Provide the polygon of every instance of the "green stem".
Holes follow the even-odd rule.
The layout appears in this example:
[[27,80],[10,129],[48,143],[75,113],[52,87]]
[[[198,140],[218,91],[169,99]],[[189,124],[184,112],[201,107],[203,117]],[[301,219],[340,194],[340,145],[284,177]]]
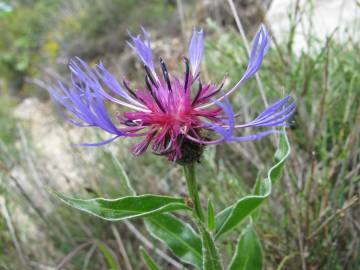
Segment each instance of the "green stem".
[[195,172],[195,167],[194,163],[189,163],[191,164],[184,165],[184,172],[186,180],[189,195],[191,200],[194,205],[194,214],[195,214],[197,218],[199,218],[201,222],[204,222],[204,216],[200,201],[199,195],[198,192],[196,179]]
[[191,163],[184,166],[184,172],[186,180],[189,196],[192,201],[193,205],[193,214],[195,219],[195,223],[201,236],[203,248],[203,270],[222,270],[221,261],[219,255],[212,236],[207,229],[205,225],[205,220],[203,210],[201,206],[197,185],[195,171],[195,163]]

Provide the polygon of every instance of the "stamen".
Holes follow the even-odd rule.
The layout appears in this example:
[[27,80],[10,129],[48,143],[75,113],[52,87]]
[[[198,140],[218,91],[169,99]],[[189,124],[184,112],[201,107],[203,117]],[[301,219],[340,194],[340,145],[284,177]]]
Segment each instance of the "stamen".
[[186,93],[188,85],[190,71],[189,60],[188,58],[184,57],[185,67],[186,65],[185,80],[184,89],[185,93]]
[[153,91],[149,81],[149,76],[147,75],[145,75],[145,82],[148,90],[150,91],[151,95],[153,95]]
[[148,66],[146,65],[144,65],[145,71],[151,82],[158,90],[158,86],[155,81]]
[[[161,111],[165,113],[165,110],[158,99],[156,95],[157,94],[153,92],[151,86],[149,82],[149,76],[147,75],[146,74],[145,79],[146,85],[152,96],[158,106],[159,107]],[[150,79],[151,81],[151,78]]]
[[222,82],[218,88],[211,93],[203,97],[202,99],[207,99],[215,95],[219,92],[220,92],[224,84],[224,82]]
[[198,81],[199,84],[198,91],[195,97],[192,102],[192,105],[194,105],[197,101],[199,98],[202,91],[202,84],[200,78]]
[[123,82],[124,86],[129,93],[137,100],[143,103],[144,104],[146,104],[143,99],[136,95],[135,91],[131,89],[126,81],[127,80],[123,80]]
[[152,152],[156,155],[165,155],[169,154],[173,151],[172,147],[172,143],[170,140],[169,142],[165,149],[159,152]]
[[131,89],[126,81],[127,80],[123,80],[123,82],[124,86],[129,93],[136,99],[138,99],[138,98],[135,92]]
[[139,126],[131,120],[127,120],[123,123],[127,126],[131,126],[131,127],[135,126]]
[[172,91],[171,86],[171,84],[168,71],[167,70],[166,65],[162,58],[160,58],[160,62],[163,73],[164,78],[167,84],[168,90],[171,91]]
[[194,78],[193,76],[192,82],[192,86],[193,84],[197,79],[198,81],[198,79],[200,76],[200,72],[196,74]]

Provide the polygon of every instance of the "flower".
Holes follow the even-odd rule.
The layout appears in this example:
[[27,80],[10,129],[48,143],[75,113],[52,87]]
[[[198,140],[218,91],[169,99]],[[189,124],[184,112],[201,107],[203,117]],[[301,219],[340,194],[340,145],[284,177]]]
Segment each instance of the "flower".
[[[248,136],[239,136],[235,134],[237,130],[250,127],[278,127],[287,125],[287,121],[295,111],[296,101],[289,103],[291,97],[287,96],[271,105],[251,122],[244,124],[235,124],[235,115],[227,97],[258,71],[269,48],[270,40],[265,29],[262,25],[255,38],[247,69],[241,79],[230,90],[222,91],[224,81],[218,85],[207,83],[201,80],[199,70],[204,51],[204,37],[203,30],[194,30],[189,47],[189,58],[184,57],[185,71],[181,76],[170,75],[164,60],[160,58],[161,74],[155,70],[151,45],[148,33],[142,28],[143,36],[139,35],[135,37],[129,34],[131,40],[128,44],[140,58],[144,65],[145,74],[143,87],[135,90],[125,78],[121,85],[101,62],[93,68],[89,67],[86,62],[78,58],[71,60],[69,66],[72,76],[69,86],[65,86],[63,82],[58,82],[58,88],[50,87],[49,91],[54,102],[66,120],[79,127],[97,127],[113,135],[111,139],[81,146],[98,146],[106,144],[120,137],[143,137],[142,141],[133,147],[132,151],[136,156],[144,153],[150,145],[155,154],[167,156],[169,160],[174,161],[190,162],[200,157],[204,145],[216,144],[228,142],[258,139],[269,134],[282,132],[274,128]],[[104,101],[115,103],[130,110],[122,113],[116,113],[114,119],[110,116]],[[66,109],[73,117],[69,118],[62,108]]]

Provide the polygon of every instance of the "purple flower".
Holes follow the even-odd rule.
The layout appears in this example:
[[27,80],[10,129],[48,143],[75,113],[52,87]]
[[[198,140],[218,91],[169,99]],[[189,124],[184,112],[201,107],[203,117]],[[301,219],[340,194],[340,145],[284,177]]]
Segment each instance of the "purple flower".
[[[161,73],[157,72],[154,65],[151,45],[148,33],[142,28],[144,41],[139,34],[136,38],[129,33],[132,42],[128,44],[137,54],[144,64],[145,76],[143,87],[137,90],[131,88],[130,83],[125,80],[121,83],[100,63],[92,69],[82,60],[77,58],[69,63],[72,79],[67,87],[59,81],[57,89],[50,87],[49,91],[54,102],[66,120],[78,126],[85,127],[97,127],[111,134],[111,138],[105,141],[91,144],[81,144],[85,146],[99,146],[110,142],[120,137],[143,137],[142,141],[133,147],[132,152],[136,155],[143,154],[150,145],[154,154],[165,155],[172,161],[189,160],[188,153],[195,149],[202,149],[202,145],[216,144],[228,142],[258,139],[269,134],[282,132],[273,127],[287,126],[287,121],[293,114],[296,108],[296,103],[287,96],[271,105],[249,123],[237,124],[235,120],[235,115],[227,97],[258,71],[270,45],[270,40],[265,29],[262,25],[255,38],[248,66],[243,76],[232,88],[226,91],[222,91],[224,81],[218,85],[201,81],[199,69],[204,52],[203,30],[194,30],[189,47],[189,59],[184,56],[185,72],[180,76],[170,75],[164,60],[160,58]],[[105,101],[116,103],[129,110],[122,113],[118,113],[111,117],[105,105]],[[237,136],[237,131],[243,128],[256,128],[267,127],[271,129],[248,136]],[[66,109],[72,117],[68,117],[62,108]]]

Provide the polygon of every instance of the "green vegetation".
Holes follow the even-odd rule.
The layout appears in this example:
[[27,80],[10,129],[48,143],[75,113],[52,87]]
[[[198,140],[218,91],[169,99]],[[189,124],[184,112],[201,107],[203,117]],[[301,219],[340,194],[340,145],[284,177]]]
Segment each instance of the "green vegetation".
[[[63,68],[71,56],[78,55],[94,63],[100,58],[111,59],[129,53],[124,48],[127,29],[136,31],[140,25],[146,26],[153,36],[162,36],[162,31],[180,33],[180,27],[173,18],[177,16],[176,1],[95,1],[24,1],[17,1],[11,12],[0,11],[0,33],[0,199],[4,198],[23,255],[32,269],[39,269],[43,266],[65,265],[67,269],[117,269],[127,269],[129,263],[135,269],[146,269],[146,265],[158,265],[162,269],[177,269],[169,253],[159,256],[163,246],[147,234],[144,225],[138,221],[110,223],[66,207],[58,199],[47,192],[48,187],[76,198],[117,197],[129,194],[128,177],[137,194],[151,193],[179,196],[185,191],[180,169],[171,165],[165,160],[148,153],[138,158],[128,154],[130,143],[119,140],[111,146],[96,149],[70,148],[67,158],[58,163],[71,161],[76,170],[73,174],[58,170],[62,164],[53,164],[36,145],[36,141],[44,141],[53,147],[51,128],[61,133],[63,147],[67,149],[74,141],[79,142],[87,135],[75,133],[66,123],[45,117],[44,126],[50,127],[46,137],[32,137],[33,124],[14,118],[13,109],[26,95],[48,97],[31,79],[38,78],[44,80],[65,74]],[[265,257],[263,263],[268,269],[360,269],[359,209],[360,113],[360,71],[359,44],[349,39],[338,43],[332,35],[325,42],[319,41],[309,33],[308,40],[309,52],[293,52],[293,36],[281,43],[274,42],[259,73],[269,103],[288,93],[298,100],[298,110],[288,131],[292,152],[286,163],[283,177],[274,186],[269,202],[252,214],[256,219],[238,247],[239,251],[250,236],[260,239]],[[227,205],[235,203],[238,198],[249,193],[257,179],[262,179],[273,162],[274,136],[258,141],[207,148],[198,172],[203,206],[209,200],[220,209],[213,209],[216,215]],[[206,28],[206,58],[204,64],[207,78],[214,82],[221,81],[225,72],[229,75],[228,86],[232,86],[244,71],[247,61],[247,54],[240,36],[232,26],[222,26],[210,20],[203,24]],[[264,109],[256,80],[252,79],[231,97],[240,113],[239,121],[245,121]],[[24,269],[5,218],[0,213],[0,269]],[[225,264],[229,264],[240,235],[239,230],[230,234],[231,241],[221,241],[221,248],[226,255]],[[180,56],[187,44],[177,46],[156,44],[160,51],[170,50]],[[117,73],[119,77],[134,70],[135,64],[126,60],[127,65]],[[152,248],[141,240],[143,236],[157,248]],[[138,251],[141,244],[149,254]],[[120,65],[110,61],[109,67]],[[169,65],[180,65],[180,60]],[[250,225],[245,221],[242,228]]]
[[127,30],[138,30],[139,25],[145,25],[154,28],[164,23],[174,11],[174,5],[170,2],[164,2],[160,0],[143,1],[135,0],[106,0],[102,1],[94,0],[73,0],[64,2],[53,0],[25,0],[14,2],[10,1],[11,11],[0,11],[0,28],[5,29],[0,40],[0,76],[4,81],[4,88],[11,93],[27,90],[33,93],[38,89],[31,84],[26,84],[26,79],[54,75],[49,68],[58,62],[67,63],[70,57],[77,56],[89,59],[96,59],[100,57],[109,57],[113,54],[118,54],[122,52],[126,43],[122,42],[127,39]]

